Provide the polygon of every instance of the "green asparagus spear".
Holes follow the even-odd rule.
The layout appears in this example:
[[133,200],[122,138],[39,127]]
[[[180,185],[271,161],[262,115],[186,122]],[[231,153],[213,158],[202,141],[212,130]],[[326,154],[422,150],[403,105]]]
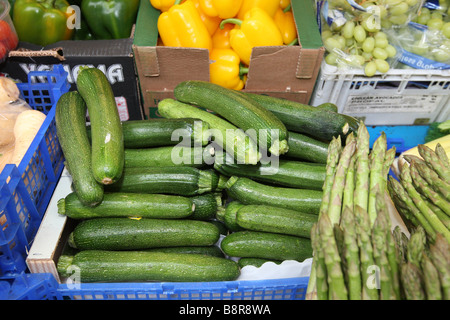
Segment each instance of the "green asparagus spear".
[[369,175],[370,171],[369,164],[369,156],[370,148],[369,150],[370,143],[369,145],[370,136],[366,127],[361,120],[357,133],[356,157],[355,180],[354,203],[354,212],[357,213],[356,206],[358,206],[364,210],[367,210],[368,206],[369,184]]
[[425,249],[426,242],[426,238],[424,229],[420,226],[413,231],[410,237],[409,241],[407,245],[407,261],[413,264],[420,269],[422,255]]
[[400,227],[396,226],[393,231],[393,237],[396,244],[397,250],[398,248],[397,255],[397,265],[400,265],[406,262],[406,252],[402,249],[404,248],[403,239],[402,235],[403,233]]
[[[325,180],[323,186],[323,196],[319,213],[319,217],[324,214],[327,214],[330,200],[331,188],[332,188],[337,164],[339,160],[340,155],[342,148],[341,136],[336,137],[338,138],[333,138],[328,147],[327,163],[326,170],[326,175]],[[313,296],[316,289],[316,266],[317,262],[315,257],[313,257],[310,276],[307,288],[306,296],[309,298]]]
[[328,215],[332,225],[339,224],[342,208],[342,201],[346,174],[350,163],[351,158],[355,150],[357,141],[353,140],[343,148],[336,171],[330,195],[330,203],[328,209]]
[[352,211],[352,207],[345,207],[342,214],[341,222],[341,226],[344,232],[345,256],[344,254],[347,268],[347,280],[349,295],[349,300],[360,300],[362,297],[362,287],[360,266],[359,251],[357,240],[356,228],[355,223],[355,219]]
[[373,257],[373,251],[370,232],[370,222],[367,211],[356,205],[355,209],[357,212],[355,213],[356,221],[357,239],[360,252],[360,261],[361,265],[360,269],[362,281],[362,300],[378,300],[377,283],[374,283],[373,274],[371,274],[373,266],[375,265]]
[[342,211],[344,211],[346,207],[348,207],[353,211],[354,202],[353,200],[355,188],[355,164],[357,155],[354,153],[351,158],[345,179],[344,191],[343,195],[342,206]]
[[441,284],[443,299],[448,300],[450,299],[450,246],[448,242],[439,233],[436,237],[435,243],[430,245],[430,257],[434,265],[438,271]]
[[422,275],[419,268],[410,262],[406,262],[408,263],[403,264],[401,268],[401,276],[402,282],[404,289],[405,295],[407,300],[426,300],[426,297],[422,283]]
[[450,232],[434,213],[426,204],[422,199],[419,193],[417,192],[412,184],[412,179],[410,174],[410,170],[409,166],[403,166],[401,174],[402,183],[406,190],[409,195],[417,207],[422,213],[423,215],[431,225],[437,233],[441,233],[446,238],[449,243],[450,241]]
[[415,203],[404,188],[400,182],[392,178],[393,179],[389,179],[390,183],[392,187],[396,193],[409,208],[411,212],[417,220],[419,224],[423,227],[431,239],[434,239],[436,236],[436,232],[429,221],[425,217],[423,213],[417,208]]
[[329,288],[329,296],[330,300],[348,300],[348,295],[345,283],[341,266],[341,261],[335,239],[333,233],[333,227],[329,218],[328,215],[322,215],[318,220],[320,239],[322,242],[324,254],[324,259],[327,271],[327,276]]
[[433,190],[427,182],[422,177],[419,173],[413,161],[410,166],[410,170],[413,183],[418,191],[419,191],[433,203],[443,210],[446,214],[450,216],[450,203],[438,193]]
[[316,262],[315,267],[316,265],[316,270],[315,274],[316,280],[315,279],[317,299],[320,300],[328,300],[328,294],[327,273],[324,258],[323,248],[322,248],[318,225],[317,223],[313,225],[311,232],[311,242],[313,247],[314,253],[314,259]]
[[445,181],[450,184],[450,171],[432,149],[425,145],[419,143],[418,148],[419,153],[428,165],[435,170],[438,175]]
[[396,147],[394,146],[387,150],[386,152],[384,161],[383,166],[383,177],[386,179],[389,173],[390,169],[391,166],[395,159],[396,155]]
[[369,191],[369,195],[368,212],[370,220],[371,226],[372,226],[377,216],[376,207],[376,196],[377,192],[384,194],[385,186],[384,167],[384,161],[387,147],[386,136],[383,131],[380,136],[375,140],[370,156],[370,170]]
[[417,170],[423,179],[436,191],[440,193],[443,197],[447,199],[447,201],[450,201],[450,184],[445,182],[445,181],[440,178],[437,173],[427,166],[426,164],[418,162],[415,162],[414,166]]
[[442,300],[441,285],[438,271],[427,254],[424,253],[421,262],[421,269],[423,270],[424,278],[424,286],[426,294],[428,300]]
[[450,169],[450,164],[449,159],[445,150],[440,143],[437,143],[436,147],[435,148],[435,152],[438,157],[442,162],[447,169]]

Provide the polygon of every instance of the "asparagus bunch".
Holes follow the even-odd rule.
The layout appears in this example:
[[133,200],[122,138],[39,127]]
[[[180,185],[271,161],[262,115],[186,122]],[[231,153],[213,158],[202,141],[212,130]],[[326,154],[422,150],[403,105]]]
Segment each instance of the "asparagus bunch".
[[386,201],[388,172],[396,153],[394,147],[388,150],[384,132],[376,140],[371,151],[369,147],[370,136],[365,125],[361,122],[356,136],[348,135],[343,147],[340,138],[336,138],[330,143],[327,167],[327,175],[323,188],[324,195],[318,221],[314,227],[311,234],[314,253],[311,275],[307,291],[307,299],[326,299],[353,300],[401,299],[400,270],[404,248],[399,248],[391,229],[390,219]]
[[450,244],[450,167],[448,158],[439,143],[434,150],[424,145],[418,145],[419,153],[421,157],[413,156],[405,156],[405,160],[410,164],[402,166],[399,181],[393,179],[389,179],[388,184],[388,189],[397,209],[407,223],[410,229],[420,226],[424,229],[427,237],[432,243],[440,233]]
[[396,238],[404,243],[398,245],[405,247],[406,258],[400,263],[400,271],[402,290],[401,294],[404,299],[411,300],[450,300],[450,246],[446,239],[441,234],[437,234],[434,243],[428,242],[426,231],[422,226],[418,226],[412,232],[409,241],[406,237]]

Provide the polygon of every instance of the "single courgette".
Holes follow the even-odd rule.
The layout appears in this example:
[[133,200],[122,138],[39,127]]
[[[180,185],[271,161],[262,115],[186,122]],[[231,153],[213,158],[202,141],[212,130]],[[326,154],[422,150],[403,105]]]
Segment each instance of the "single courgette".
[[[284,186],[303,189],[321,190],[326,176],[326,168],[325,164],[320,164],[293,160],[277,159],[277,161],[269,163],[260,163],[256,165],[247,165],[234,163],[229,159],[225,157],[215,161],[214,168],[222,174],[230,176],[237,176],[251,178],[257,181],[264,182],[280,186]],[[217,161],[222,159],[222,161]]]
[[205,221],[178,219],[156,219],[106,218],[96,218],[82,221],[78,224],[70,235],[68,242],[71,247],[83,250],[136,250],[160,247],[187,246],[207,246],[215,244],[219,238],[219,229],[214,225]]
[[209,140],[208,131],[209,127],[208,123],[203,122],[199,119],[190,118],[180,119],[176,119],[156,118],[158,119],[136,120],[130,120],[122,123],[124,139],[124,144],[125,148],[147,148],[173,145],[194,146],[204,146],[208,144]]
[[105,187],[105,191],[112,192],[149,193],[169,194],[185,196],[193,196],[216,190],[219,180],[219,176],[211,169],[202,170],[197,168],[181,166],[173,167],[154,167],[132,168],[125,168],[122,176],[120,180],[113,184]]
[[310,238],[311,230],[318,217],[317,215],[304,213],[299,211],[266,205],[245,205],[237,210],[235,223],[243,229],[258,231],[284,234],[297,236],[301,237]]
[[269,110],[261,106],[253,100],[248,98],[241,93],[207,81],[189,80],[179,83],[174,90],[174,95],[176,99],[185,103],[193,104],[212,111],[218,114],[233,124],[247,132],[247,130],[252,130],[253,140],[258,143],[259,147],[269,151],[276,156],[287,152],[288,148],[288,132],[285,125]]
[[200,147],[194,147],[180,146],[176,146],[167,146],[148,148],[125,149],[125,167],[141,167],[172,166],[183,166],[202,167],[207,164],[204,160],[214,157],[214,149],[211,145],[204,148]]
[[251,180],[252,179],[241,177],[233,176],[228,180],[226,189],[229,196],[233,199],[245,204],[261,204],[277,206],[302,212],[312,214],[318,214],[319,212],[322,199],[322,191],[316,190],[281,187],[271,186]]
[[318,140],[310,137],[304,134],[299,133],[290,131],[288,139],[289,149],[285,156],[294,159],[302,160],[311,162],[316,163],[326,164],[327,160],[328,152],[328,147],[329,143]]
[[78,253],[74,256],[60,256],[57,266],[59,272],[62,277],[70,277],[76,269],[81,282],[144,282],[149,281],[190,282],[229,281],[234,280],[239,276],[240,272],[239,266],[232,260],[223,258],[197,254],[174,253],[139,251],[118,251],[86,250]]
[[105,75],[100,69],[85,67],[80,70],[77,79],[77,88],[87,105],[91,128],[92,154],[92,169],[95,179],[99,182],[105,185],[111,184],[118,180],[122,175],[124,164],[124,145],[122,125],[120,119],[112,88]]
[[195,209],[195,205],[190,197],[186,197],[174,195],[152,194],[124,193],[115,192],[117,193],[105,193],[103,200],[97,207],[87,207],[80,202],[74,193],[69,193],[65,198],[61,198],[57,204],[59,214],[64,215],[73,219],[84,219],[114,217],[131,217],[154,218],[176,219],[188,217],[192,215]]
[[194,106],[172,99],[168,98],[158,102],[158,111],[160,115],[166,118],[180,118],[193,117],[198,118],[210,125],[210,135],[215,145],[221,148],[234,157],[238,162],[245,163],[255,164],[260,160],[261,156],[256,143],[240,129],[234,125],[218,116]]
[[230,234],[223,239],[221,243],[221,248],[225,254],[231,257],[239,257],[244,258],[248,257],[255,258],[260,258],[274,260],[293,260],[302,261],[308,258],[312,257],[312,249],[310,239],[293,236],[263,232],[249,231],[239,231]]
[[86,131],[86,113],[87,107],[81,95],[76,91],[71,91],[62,95],[58,101],[55,112],[55,119],[57,134],[65,159],[65,164],[72,177],[72,184],[78,198],[84,205],[91,206],[96,206],[102,201],[104,192],[103,185],[97,182],[93,175],[92,168],[92,161],[91,146]]
[[350,116],[331,111],[326,108],[319,108],[303,104],[295,101],[264,95],[252,93],[243,93],[277,116],[285,125],[287,130],[307,134],[320,140],[331,141],[333,137],[336,137],[340,135],[345,136],[351,132],[357,132],[359,124],[358,120]]

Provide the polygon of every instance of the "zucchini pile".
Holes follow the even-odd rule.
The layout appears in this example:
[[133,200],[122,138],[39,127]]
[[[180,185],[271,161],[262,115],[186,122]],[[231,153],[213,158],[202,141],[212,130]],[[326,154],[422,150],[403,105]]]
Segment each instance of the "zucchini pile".
[[[77,222],[67,242],[74,252],[63,254],[57,264],[61,277],[68,277],[76,268],[81,282],[163,281],[217,281],[234,280],[239,276],[241,267],[249,264],[258,265],[266,261],[303,260],[312,256],[310,234],[321,207],[330,139],[350,134],[360,126],[355,119],[339,114],[332,105],[312,107],[275,98],[266,104],[256,96],[224,88],[208,82],[188,81],[180,83],[174,90],[175,99],[163,99],[158,106],[158,112],[164,118],[117,123],[118,111],[110,97],[110,87],[105,77],[91,69],[83,69],[79,75],[89,79],[77,82],[78,90],[63,95],[57,105],[56,118],[58,135],[66,160],[66,166],[73,179],[73,192],[58,201],[58,212]],[[294,118],[304,125],[294,126],[288,121]],[[90,126],[86,127],[86,109],[90,118]],[[329,127],[324,134],[324,125]]]

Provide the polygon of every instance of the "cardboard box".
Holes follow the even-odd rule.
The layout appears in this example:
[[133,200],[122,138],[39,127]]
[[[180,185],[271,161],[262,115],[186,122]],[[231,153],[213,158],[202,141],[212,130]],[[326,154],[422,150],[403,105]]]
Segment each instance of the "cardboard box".
[[[292,7],[297,26],[297,30],[301,45],[288,46],[257,47],[253,49],[251,58],[246,86],[243,91],[266,94],[289,99],[303,103],[309,103],[316,81],[325,49],[323,47],[315,16],[314,8],[311,1],[297,1],[292,1]],[[160,12],[154,9],[148,1],[142,1],[137,20],[133,47],[140,86],[143,97],[144,115],[151,118],[158,117],[156,108],[159,101],[165,98],[173,97],[173,89],[179,83],[186,80],[198,80],[209,81],[209,57],[208,50],[204,49],[172,47],[157,46],[158,37],[157,22]]]
[[28,73],[32,71],[51,70],[53,64],[61,64],[68,73],[68,80],[71,85],[71,91],[76,90],[76,78],[79,68],[86,65],[102,70],[108,78],[114,92],[120,116],[122,121],[143,119],[143,112],[132,48],[133,38],[127,38],[117,40],[61,41],[42,48],[38,46],[23,42],[19,43],[18,49],[10,52],[8,60],[0,66],[0,71],[21,82],[28,82]]

